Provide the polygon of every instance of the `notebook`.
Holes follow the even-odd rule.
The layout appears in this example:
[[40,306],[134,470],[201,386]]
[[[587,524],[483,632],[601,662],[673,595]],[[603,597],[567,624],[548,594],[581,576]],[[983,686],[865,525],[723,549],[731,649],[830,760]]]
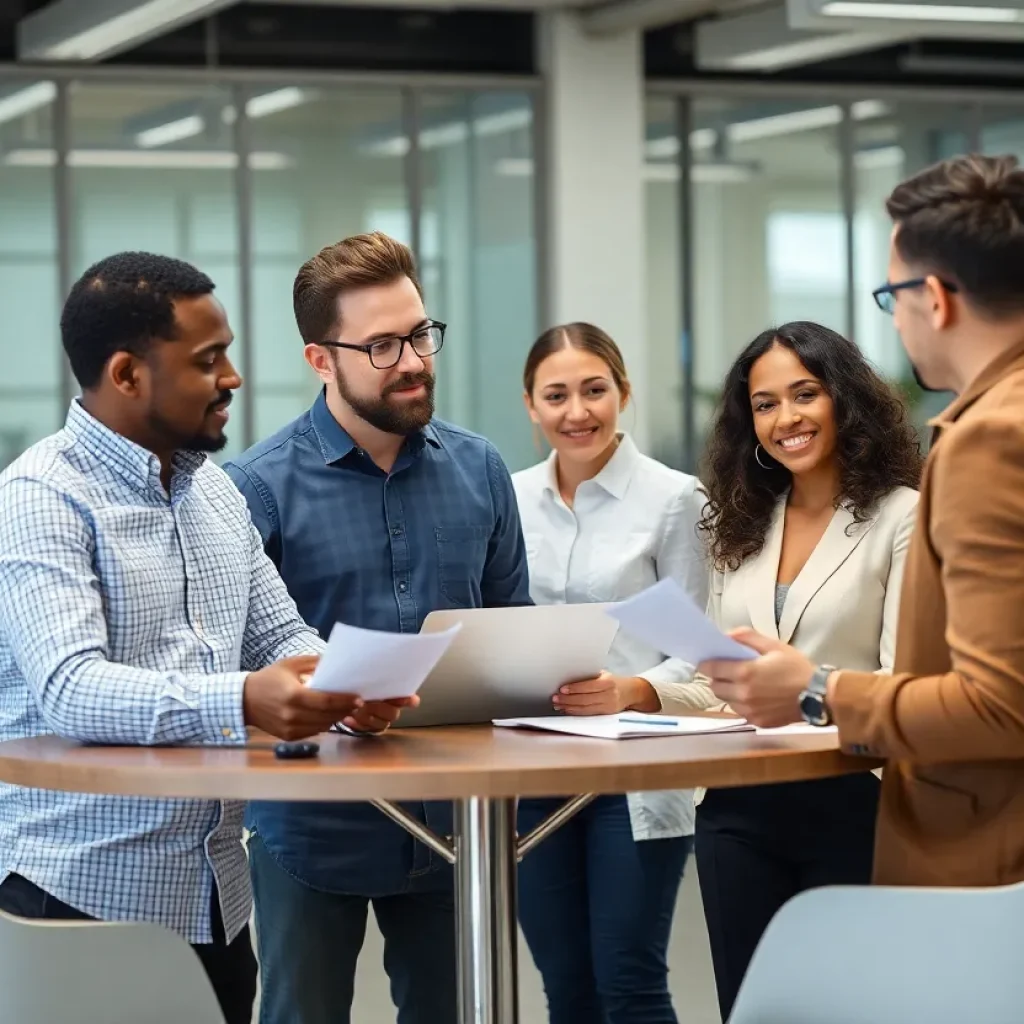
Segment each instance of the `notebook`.
[[629,712],[615,715],[581,716],[549,716],[522,718],[494,719],[493,724],[498,727],[532,729],[593,738],[614,739],[629,739],[647,737],[686,736],[753,731],[754,727],[742,719],[698,716],[667,716]]

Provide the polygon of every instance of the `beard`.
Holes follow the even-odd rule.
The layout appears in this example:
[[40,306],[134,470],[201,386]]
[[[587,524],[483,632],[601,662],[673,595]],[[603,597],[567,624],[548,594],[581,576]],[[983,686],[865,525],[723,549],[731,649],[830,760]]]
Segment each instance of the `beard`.
[[[358,396],[351,392],[342,374],[338,371],[336,378],[339,394],[352,409],[365,421],[380,431],[405,437],[416,433],[424,428],[432,419],[434,412],[434,399],[435,379],[432,374],[424,371],[418,373],[404,374],[385,387],[379,398],[369,399]],[[425,390],[424,397],[415,401],[405,401],[400,406],[388,402],[388,396],[396,391],[410,388],[421,383]]]
[[[182,431],[159,413],[155,412],[150,415],[150,428],[171,450],[213,453],[221,451],[227,445],[228,437],[222,428],[215,433],[200,430],[193,433],[187,433]],[[232,393],[228,391],[221,393],[217,400],[208,407],[207,416],[217,408],[223,408],[232,401]]]

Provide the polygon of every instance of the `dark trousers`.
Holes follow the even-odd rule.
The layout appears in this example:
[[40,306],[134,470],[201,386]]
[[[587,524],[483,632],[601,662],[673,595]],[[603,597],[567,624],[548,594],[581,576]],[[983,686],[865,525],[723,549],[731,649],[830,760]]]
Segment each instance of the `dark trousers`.
[[[226,1024],[251,1024],[257,983],[257,965],[252,949],[250,931],[248,925],[229,945],[225,939],[218,901],[215,894],[212,905],[215,941],[210,944],[196,944],[192,946],[206,972],[219,1002]],[[94,920],[87,915],[63,903],[20,875],[11,874],[0,885],[0,909],[12,915],[28,919],[69,920]]]
[[[551,1024],[677,1024],[668,985],[667,953],[674,909],[685,862],[692,845],[692,837],[634,841],[626,796],[601,796],[524,857],[519,870],[519,917],[526,939],[543,980]],[[519,806],[519,832],[524,834],[565,801],[558,799],[523,799]]]
[[696,860],[722,1019],[727,1021],[752,956],[771,919],[788,900],[804,890],[827,885],[868,885],[871,879],[875,828],[880,782],[873,774],[867,773],[821,780],[709,791],[697,811]]
[[257,833],[249,841],[250,863],[256,901],[257,940],[262,977],[260,1024],[350,1024],[357,961],[364,939],[370,902],[384,939],[384,962],[400,1024],[454,1024],[457,1018],[454,897],[449,874],[439,874],[419,880],[423,889],[380,898],[333,893],[316,889],[295,878],[274,859]]

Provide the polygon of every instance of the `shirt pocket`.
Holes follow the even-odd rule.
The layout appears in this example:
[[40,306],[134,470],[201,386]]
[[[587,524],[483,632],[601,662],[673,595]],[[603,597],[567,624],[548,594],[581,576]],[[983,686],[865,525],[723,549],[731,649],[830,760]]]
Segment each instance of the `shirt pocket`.
[[486,561],[488,544],[491,531],[487,525],[459,525],[435,528],[440,588],[443,595],[451,606],[465,608],[478,607],[482,603],[481,586]]
[[657,581],[655,566],[649,548],[651,538],[648,532],[607,531],[596,533],[592,536],[587,553],[586,588],[591,601],[601,603],[623,600],[636,594]]

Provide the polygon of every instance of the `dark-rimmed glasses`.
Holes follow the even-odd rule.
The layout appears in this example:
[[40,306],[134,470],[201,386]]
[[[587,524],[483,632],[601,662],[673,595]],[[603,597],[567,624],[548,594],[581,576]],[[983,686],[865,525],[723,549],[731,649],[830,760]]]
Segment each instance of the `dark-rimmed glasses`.
[[365,352],[374,368],[382,370],[389,369],[395,366],[401,361],[405,345],[409,344],[419,358],[426,358],[437,353],[442,347],[447,324],[436,321],[431,321],[407,335],[396,335],[365,344],[349,344],[336,341],[322,341],[321,346]]
[[[894,314],[896,295],[898,291],[922,287],[927,281],[928,277],[921,277],[893,283],[887,283],[873,291],[872,295],[879,309],[890,315]],[[950,292],[957,292],[958,288],[955,284],[938,278],[940,284]]]

